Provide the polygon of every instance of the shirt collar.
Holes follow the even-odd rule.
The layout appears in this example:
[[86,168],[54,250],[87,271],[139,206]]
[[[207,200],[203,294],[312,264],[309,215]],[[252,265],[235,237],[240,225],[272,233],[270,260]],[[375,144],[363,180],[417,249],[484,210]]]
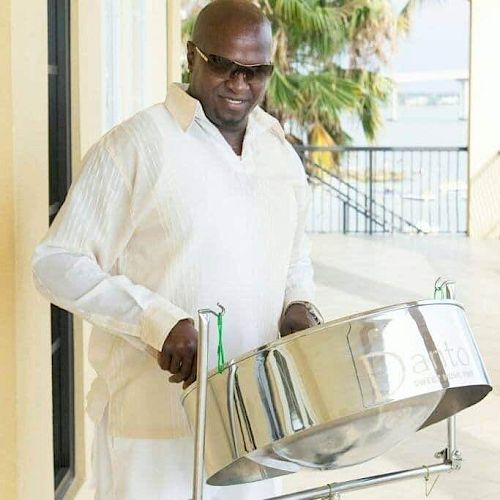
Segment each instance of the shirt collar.
[[169,85],[165,102],[165,107],[170,113],[181,128],[185,132],[189,129],[193,122],[199,107],[201,110],[201,105],[199,101],[191,96],[186,91],[186,86],[178,83],[173,83]]
[[[169,85],[165,102],[165,107],[170,113],[181,128],[185,132],[191,127],[196,117],[207,119],[200,102],[191,96],[186,91],[188,86],[178,83],[173,83]],[[284,132],[279,122],[273,117],[259,107],[256,107],[249,116],[246,135],[250,135],[255,136],[265,131],[269,130],[284,141],[286,141]]]
[[269,131],[277,136],[281,141],[286,141],[285,134],[281,125],[278,120],[259,107],[256,107],[249,116],[247,128],[247,134],[251,134],[255,136],[265,131]]

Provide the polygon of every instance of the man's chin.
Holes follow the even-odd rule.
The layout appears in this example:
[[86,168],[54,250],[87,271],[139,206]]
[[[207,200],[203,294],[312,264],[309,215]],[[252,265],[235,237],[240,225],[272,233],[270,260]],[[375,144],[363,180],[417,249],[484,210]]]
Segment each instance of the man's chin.
[[216,125],[222,128],[229,129],[233,129],[237,130],[245,127],[248,119],[249,111],[244,113],[222,113],[217,116],[217,121]]

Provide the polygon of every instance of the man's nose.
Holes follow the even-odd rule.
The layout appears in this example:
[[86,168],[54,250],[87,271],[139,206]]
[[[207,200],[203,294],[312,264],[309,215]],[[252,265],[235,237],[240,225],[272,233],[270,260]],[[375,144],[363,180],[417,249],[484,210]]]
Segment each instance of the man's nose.
[[236,71],[232,72],[229,77],[226,83],[227,86],[236,93],[239,91],[247,89],[249,85],[246,76],[244,72],[236,70]]

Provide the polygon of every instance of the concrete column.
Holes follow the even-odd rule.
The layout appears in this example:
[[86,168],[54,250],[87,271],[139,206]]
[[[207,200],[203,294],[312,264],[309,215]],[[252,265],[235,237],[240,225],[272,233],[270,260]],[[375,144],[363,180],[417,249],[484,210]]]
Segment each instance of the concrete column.
[[32,283],[31,256],[34,247],[48,226],[48,101],[47,34],[47,2],[35,0],[7,0],[0,3],[0,85],[2,89],[0,93],[0,215],[2,219],[0,245],[0,277],[2,284],[2,299],[0,303],[0,423],[0,497],[8,499],[36,500],[52,498],[54,494],[52,456],[51,342],[50,325],[50,306],[37,292]]
[[8,498],[17,498],[17,483],[18,479],[16,467],[17,450],[16,405],[16,360],[15,281],[15,218],[13,157],[13,123],[11,66],[11,31],[10,27],[11,9],[10,1],[0,2],[0,68],[0,83],[2,90],[0,94],[0,162],[0,214],[2,221],[0,243],[0,279],[2,283],[2,300],[0,300],[0,364],[1,368],[0,385],[0,397],[2,401],[0,408],[0,441],[2,445],[0,449],[0,491]]
[[469,80],[459,80],[460,88],[460,120],[467,120],[469,116]]
[[180,0],[168,0],[167,3],[167,84],[181,81],[181,56],[182,52],[181,41],[181,27],[180,4]]
[[481,238],[500,238],[500,170],[500,136],[498,132],[498,122],[500,114],[500,62],[497,49],[500,45],[500,31],[497,26],[500,15],[500,2],[496,0],[471,0],[470,53],[470,93],[469,132],[469,225],[468,232],[470,236]]

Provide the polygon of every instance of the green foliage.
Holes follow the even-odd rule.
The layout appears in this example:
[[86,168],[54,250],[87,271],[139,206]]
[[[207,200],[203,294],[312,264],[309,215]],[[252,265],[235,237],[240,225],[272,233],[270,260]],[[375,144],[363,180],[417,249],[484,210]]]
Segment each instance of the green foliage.
[[[263,106],[283,123],[288,120],[301,124],[307,131],[320,123],[338,145],[351,140],[341,126],[340,116],[348,112],[358,118],[368,140],[373,141],[381,124],[381,106],[391,93],[391,81],[376,70],[387,58],[394,46],[398,35],[408,31],[411,12],[417,0],[411,0],[399,16],[393,13],[390,0],[258,0],[260,6],[271,21],[274,35],[274,55],[275,71],[271,78]],[[182,34],[188,39],[194,25],[194,14],[185,21]]]

